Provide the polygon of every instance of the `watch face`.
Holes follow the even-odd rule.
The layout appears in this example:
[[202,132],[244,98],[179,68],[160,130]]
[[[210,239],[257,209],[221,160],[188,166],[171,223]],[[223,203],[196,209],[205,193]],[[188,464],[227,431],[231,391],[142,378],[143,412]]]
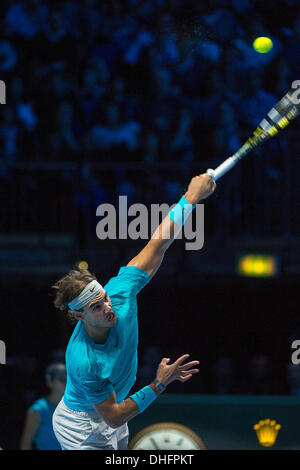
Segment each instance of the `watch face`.
[[135,450],[179,450],[177,451],[186,450],[204,450],[205,446],[199,436],[187,427],[176,423],[158,423],[148,427],[139,432],[132,440],[129,445],[129,448]]
[[159,391],[164,391],[165,389],[164,383],[163,385],[161,382],[154,382],[156,387],[158,390]]

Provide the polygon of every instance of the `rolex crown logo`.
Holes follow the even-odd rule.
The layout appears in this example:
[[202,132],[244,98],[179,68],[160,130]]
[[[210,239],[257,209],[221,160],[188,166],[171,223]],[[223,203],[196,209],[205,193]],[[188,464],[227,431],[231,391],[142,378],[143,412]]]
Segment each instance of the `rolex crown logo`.
[[265,447],[270,447],[274,445],[279,431],[281,429],[281,425],[277,424],[275,420],[265,419],[266,420],[261,420],[253,426],[260,444]]

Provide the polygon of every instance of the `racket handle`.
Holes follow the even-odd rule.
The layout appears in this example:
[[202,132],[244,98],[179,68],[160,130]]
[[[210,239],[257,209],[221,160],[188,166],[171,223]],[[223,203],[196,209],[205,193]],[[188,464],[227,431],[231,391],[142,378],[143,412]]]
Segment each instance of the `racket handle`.
[[231,169],[237,162],[237,160],[231,157],[230,157],[227,159],[215,169],[209,169],[205,172],[210,175],[214,181],[216,181]]

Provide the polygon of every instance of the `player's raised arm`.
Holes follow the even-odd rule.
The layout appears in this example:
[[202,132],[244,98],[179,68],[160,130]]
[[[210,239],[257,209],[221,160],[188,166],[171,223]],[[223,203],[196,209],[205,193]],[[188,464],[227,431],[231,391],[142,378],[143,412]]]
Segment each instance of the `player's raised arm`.
[[155,231],[146,246],[128,264],[128,266],[135,266],[146,272],[153,277],[162,262],[165,253],[176,237],[195,206],[199,201],[205,199],[215,191],[216,184],[208,174],[202,174],[192,178],[189,184],[187,191],[177,204],[169,213]]

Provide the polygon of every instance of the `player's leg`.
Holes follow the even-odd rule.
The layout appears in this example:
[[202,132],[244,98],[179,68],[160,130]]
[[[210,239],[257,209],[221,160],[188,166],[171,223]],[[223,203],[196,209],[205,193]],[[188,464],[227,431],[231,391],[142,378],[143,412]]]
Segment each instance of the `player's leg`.
[[127,450],[128,448],[129,432],[127,423],[126,423],[118,428],[117,429],[117,449],[120,450]]
[[118,432],[116,428],[111,428],[105,421],[97,411],[89,412],[90,424],[89,433],[84,440],[80,445],[80,450],[118,450],[118,445],[117,436]]
[[53,415],[53,429],[56,437],[63,450],[75,450],[79,449],[81,444],[89,434],[91,428],[89,416],[85,413],[78,412],[68,409],[62,399],[56,409]]

